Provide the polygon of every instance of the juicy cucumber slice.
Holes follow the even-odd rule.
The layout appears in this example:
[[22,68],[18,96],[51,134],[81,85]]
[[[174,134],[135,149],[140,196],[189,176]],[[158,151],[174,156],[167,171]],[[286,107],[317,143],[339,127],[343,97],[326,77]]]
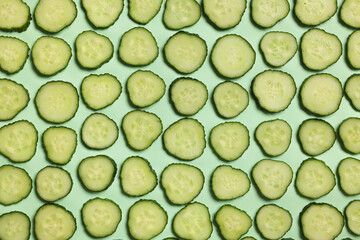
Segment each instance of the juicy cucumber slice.
[[348,229],[354,234],[358,236],[360,235],[360,227],[359,220],[358,220],[360,217],[359,212],[360,214],[360,200],[351,200],[353,201],[349,202],[345,209],[344,214],[345,214],[346,222]]
[[0,13],[0,30],[12,32],[21,32],[26,31],[30,24],[31,18],[30,7],[24,1],[20,0],[4,0],[0,2],[1,15]]
[[360,160],[352,157],[348,157],[343,159],[342,159],[338,165],[337,171],[339,179],[339,183],[342,190],[345,194],[350,195],[355,195],[360,194]]
[[254,22],[261,27],[265,28],[269,28],[275,25],[280,21],[286,17],[290,11],[290,6],[287,0],[270,0],[266,1],[260,0],[252,0],[251,3],[251,16]]
[[296,0],[294,10],[294,12],[297,18],[301,23],[306,25],[313,26],[318,25],[328,20],[336,13],[337,9],[337,0],[317,0],[313,1],[303,0]]
[[350,34],[350,35],[347,40],[346,49],[346,55],[348,62],[352,68],[353,67],[355,69],[360,69],[360,30],[357,30]]
[[345,150],[351,153],[356,154],[360,153],[359,136],[360,122],[360,118],[354,117],[350,117],[342,121],[339,127],[338,132],[341,142],[341,143]]
[[360,111],[360,74],[353,74],[346,80],[344,88],[344,91],[347,98],[350,102],[352,106],[355,110]]
[[31,223],[29,218],[25,213],[18,211],[14,211],[10,212],[4,213],[0,216],[0,239],[5,240],[28,240],[30,237],[30,227]]
[[86,231],[90,236],[98,238],[109,236],[115,232],[122,218],[122,213],[120,207],[116,203],[109,199],[101,198],[97,197],[89,200],[84,204],[81,210],[81,215]]
[[0,37],[0,69],[6,73],[11,74],[13,74],[20,71],[23,67],[28,57],[29,49],[29,47],[27,43],[20,39],[15,37],[1,36]]
[[163,17],[163,22],[167,28],[176,30],[184,28],[190,26],[194,25],[200,19],[201,15],[201,8],[199,4],[196,0],[167,0],[166,3],[164,12]]
[[360,17],[357,11],[360,7],[360,5],[359,1],[355,0],[344,0],[341,6],[340,11],[340,18],[342,21],[342,22],[351,27],[356,28],[360,28]]
[[124,0],[82,0],[81,3],[85,11],[87,18],[92,25],[97,28],[107,28],[115,23],[122,11],[124,6]]
[[129,17],[136,22],[142,24],[146,24],[152,20],[157,14],[160,10],[162,2],[162,0],[154,0],[150,1],[146,0],[128,0],[129,8]]
[[22,168],[10,165],[4,165],[0,167],[0,204],[5,205],[9,205],[17,203],[26,198],[30,193],[32,189],[32,180],[26,171]]

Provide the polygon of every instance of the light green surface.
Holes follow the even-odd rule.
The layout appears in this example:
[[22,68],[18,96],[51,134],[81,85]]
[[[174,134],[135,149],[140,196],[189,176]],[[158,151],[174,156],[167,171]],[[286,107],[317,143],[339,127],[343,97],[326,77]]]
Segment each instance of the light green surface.
[[[252,95],[247,109],[237,117],[228,121],[241,121],[250,131],[250,146],[240,158],[232,162],[227,163],[218,159],[210,147],[208,139],[211,129],[218,124],[227,121],[217,116],[210,97],[203,109],[193,116],[204,125],[207,141],[207,146],[202,156],[188,163],[196,166],[203,170],[205,178],[205,185],[199,196],[194,200],[206,204],[213,219],[217,210],[224,204],[232,204],[246,211],[254,221],[257,210],[264,204],[274,203],[290,211],[294,220],[291,229],[284,237],[301,239],[298,223],[298,216],[302,209],[311,200],[300,197],[294,187],[295,174],[301,162],[308,158],[301,150],[296,137],[297,130],[303,120],[313,117],[300,108],[298,96],[300,85],[305,78],[315,73],[307,70],[301,65],[299,51],[293,59],[279,69],[289,73],[293,76],[297,86],[297,94],[288,108],[283,112],[271,114],[260,111]],[[121,63],[117,56],[117,51],[122,34],[138,25],[128,18],[128,4],[126,0],[124,9],[116,23],[107,29],[95,30],[99,33],[109,37],[115,48],[114,55],[111,60],[100,68],[95,70],[83,70],[76,64],[74,43],[76,36],[83,31],[94,29],[87,21],[79,0],[75,0],[78,11],[77,17],[71,25],[54,36],[63,38],[71,45],[73,55],[66,69],[54,76],[44,77],[36,75],[30,57],[19,74],[7,75],[0,71],[0,78],[9,78],[23,84],[29,91],[31,99],[29,105],[12,120],[0,122],[0,126],[22,119],[26,119],[34,123],[39,133],[39,139],[36,155],[28,162],[15,165],[26,169],[33,180],[39,170],[51,163],[46,160],[41,141],[41,134],[53,124],[47,123],[38,116],[34,103],[35,95],[40,86],[51,80],[60,80],[69,81],[80,90],[81,81],[86,75],[108,73],[115,75],[125,88],[127,78],[138,69],[151,70],[163,78],[167,86],[167,92],[161,100],[144,110],[157,114],[161,119],[165,130],[171,124],[181,118],[172,108],[168,95],[168,88],[173,80],[181,75],[176,72],[165,63],[162,50],[166,40],[176,32],[166,29],[162,22],[165,0],[160,11],[145,27],[153,33],[161,50],[159,56],[152,64],[142,67],[129,67]],[[130,239],[126,226],[128,208],[139,199],[155,199],[167,211],[169,219],[165,230],[156,239],[174,236],[171,226],[174,215],[184,206],[172,206],[166,199],[162,189],[158,185],[154,191],[142,197],[132,198],[126,196],[121,192],[118,169],[114,182],[106,191],[98,193],[89,193],[81,186],[76,173],[77,166],[83,158],[100,154],[106,154],[115,160],[119,170],[124,160],[129,156],[138,155],[148,159],[158,176],[168,164],[182,162],[167,154],[163,149],[161,136],[157,139],[149,149],[142,151],[133,151],[126,145],[124,136],[121,131],[118,139],[113,146],[105,150],[88,150],[80,140],[80,130],[83,122],[92,112],[80,99],[80,106],[74,118],[61,125],[70,127],[77,131],[79,144],[71,161],[63,167],[72,175],[74,183],[73,188],[69,195],[57,202],[72,212],[77,219],[77,229],[72,239],[80,240],[91,239],[85,232],[81,222],[80,209],[88,199],[96,197],[110,198],[119,205],[124,215],[116,232],[105,239]],[[210,190],[210,179],[212,172],[219,164],[230,164],[236,168],[240,168],[250,175],[251,170],[256,162],[266,157],[254,139],[255,129],[262,121],[278,118],[286,120],[292,128],[292,142],[288,150],[282,155],[273,159],[286,161],[294,170],[294,178],[285,195],[279,199],[270,201],[262,199],[252,183],[250,191],[242,197],[231,201],[216,201]],[[250,0],[247,1],[247,8],[239,25],[231,29],[222,31],[216,30],[203,15],[197,24],[184,30],[198,34],[207,41],[208,55],[202,67],[188,76],[199,79],[205,83],[211,96],[214,87],[223,81],[214,71],[211,66],[209,56],[216,39],[229,33],[236,33],[248,40],[256,52],[256,61],[252,69],[242,77],[235,80],[250,92],[251,81],[259,73],[270,68],[265,64],[259,49],[259,44],[262,37],[267,31],[289,31],[297,38],[298,44],[301,37],[309,28],[299,25],[291,11],[285,19],[269,29],[258,29],[250,20]],[[338,19],[338,13],[319,27],[337,35],[343,44],[343,53],[338,62],[322,72],[330,73],[339,78],[343,85],[350,75],[360,72],[350,69],[346,63],[344,51],[347,37],[354,31],[342,25]],[[32,220],[36,211],[43,203],[37,196],[34,187],[29,196],[18,204],[7,206],[0,205],[0,214],[15,210],[24,211]],[[119,125],[126,113],[134,109],[129,103],[127,94],[124,90],[118,100],[108,107],[97,112],[105,113]],[[349,156],[360,157],[343,151],[338,139],[331,149],[317,158],[324,160],[334,173],[340,160]],[[340,191],[338,181],[336,187],[327,195],[315,201],[331,203],[342,212],[348,203],[360,196],[346,196]],[[350,105],[344,96],[338,111],[331,115],[323,118],[336,129],[344,118],[360,115]],[[37,38],[46,34],[40,31],[33,19],[27,31],[20,33],[8,33],[0,31],[0,35],[17,37],[27,42],[31,48]],[[247,235],[262,239],[253,224]],[[355,238],[345,227],[338,239],[348,237]],[[27,0],[33,14],[37,1]],[[210,239],[219,239],[218,231],[215,227]],[[12,163],[4,157],[0,156],[0,165]],[[295,1],[289,0],[292,11]],[[343,2],[338,0],[338,5]],[[30,239],[34,239],[33,233]]]

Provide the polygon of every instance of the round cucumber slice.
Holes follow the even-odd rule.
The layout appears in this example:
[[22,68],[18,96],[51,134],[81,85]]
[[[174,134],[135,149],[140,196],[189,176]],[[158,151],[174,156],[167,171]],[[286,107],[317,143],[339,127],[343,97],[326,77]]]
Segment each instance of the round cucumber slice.
[[4,36],[0,36],[0,69],[6,73],[11,74],[13,74],[19,72],[24,66],[28,57],[29,50],[29,46],[26,42],[15,37]]
[[0,216],[0,239],[5,240],[28,240],[30,237],[30,231],[31,227],[30,226],[31,224],[30,219],[25,213],[18,211],[14,211],[10,212],[4,213]]

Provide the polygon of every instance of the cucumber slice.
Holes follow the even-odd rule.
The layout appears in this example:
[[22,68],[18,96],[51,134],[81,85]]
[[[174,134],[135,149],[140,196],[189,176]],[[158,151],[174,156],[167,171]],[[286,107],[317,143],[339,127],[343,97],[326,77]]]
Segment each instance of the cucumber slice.
[[140,24],[146,24],[150,22],[157,14],[160,10],[162,2],[162,0],[154,0],[150,1],[146,0],[128,0],[129,8],[128,13],[130,18],[134,21]]
[[53,163],[63,165],[68,163],[71,159],[76,149],[77,145],[77,135],[76,131],[70,128],[64,127],[58,126],[60,127],[50,127],[46,129],[42,136],[42,141],[47,158]]
[[2,165],[0,168],[0,204],[5,205],[9,205],[17,203],[26,198],[30,193],[32,189],[32,180],[26,171],[22,168],[10,165]]
[[195,0],[167,0],[165,6],[163,17],[163,21],[166,27],[170,29],[177,30],[185,28],[193,25],[198,22],[201,16],[201,9],[199,3]]
[[360,17],[357,11],[360,7],[360,5],[359,1],[355,0],[344,0],[342,3],[340,10],[340,18],[344,24],[345,23],[348,26],[355,28],[360,28]]
[[318,25],[325,22],[331,18],[336,13],[337,9],[337,0],[315,0],[311,1],[305,0],[296,0],[294,10],[295,15],[300,22],[305,25],[312,26]]
[[30,122],[26,120],[21,120],[9,124],[4,126],[0,128],[0,137],[1,141],[0,148],[0,153],[13,162],[25,162],[30,160],[35,154],[37,145],[38,137],[38,133],[34,125]]
[[181,77],[174,80],[171,85],[169,91],[170,89],[170,99],[177,113],[188,116],[193,115],[200,111],[206,103],[208,97],[208,93],[206,85],[202,82],[194,78],[189,78]]
[[339,182],[341,189],[345,194],[350,195],[355,195],[360,194],[360,160],[352,157],[348,157],[341,160],[338,166],[337,171],[339,179]]
[[4,0],[0,2],[1,15],[0,13],[0,30],[12,32],[21,32],[26,31],[30,24],[31,19],[31,15],[29,6],[24,1],[20,0]]
[[360,30],[357,30],[350,34],[350,35],[347,40],[346,49],[346,55],[348,62],[352,68],[356,69],[360,69]]
[[360,74],[354,74],[348,78],[345,83],[344,90],[345,94],[347,98],[350,102],[352,106],[356,111],[360,111],[360,90],[359,92],[360,86]]
[[0,37],[0,69],[4,72],[9,74],[13,74],[19,72],[23,67],[28,57],[29,49],[29,47],[27,43],[15,37],[1,36]]
[[192,73],[199,69],[203,64],[207,55],[207,47],[206,43],[200,36],[196,34],[183,31],[179,31],[170,37],[165,44],[164,49],[165,58],[168,64],[173,68],[180,73],[187,74]]
[[211,61],[216,70],[221,76],[232,79],[241,77],[251,69],[255,62],[256,55],[254,50],[248,41],[242,37],[238,35],[234,34],[228,34],[217,39],[213,47],[211,54]]
[[273,120],[264,121],[258,125],[255,131],[255,138],[257,142],[260,146],[264,153],[270,156],[278,156],[286,152],[289,147],[291,142],[292,132],[291,126],[285,121],[281,119],[275,119]]
[[135,110],[126,114],[123,119],[122,124],[122,129],[124,133],[127,142],[130,147],[136,150],[143,150],[149,148],[153,143],[161,134],[163,129],[161,119],[156,115],[152,113],[144,111],[139,110]]
[[356,154],[360,153],[360,147],[359,140],[360,134],[359,136],[360,126],[360,118],[352,117],[345,119],[340,125],[338,130],[338,134],[340,138],[342,145],[346,151],[350,152],[351,153]]
[[224,165],[219,165],[214,171],[211,177],[211,188],[214,195],[218,200],[231,200],[245,195],[249,191],[250,187],[250,180],[248,176],[245,172],[240,169],[233,168],[232,166]]
[[286,17],[290,11],[290,6],[287,0],[270,0],[266,1],[260,0],[252,0],[251,3],[251,15],[252,19],[255,23],[261,27],[265,28],[269,28],[275,25],[280,21]]
[[300,90],[300,94],[301,102],[304,108],[312,113],[316,115],[322,116],[326,116],[331,114],[337,111],[340,105],[343,95],[343,89],[341,83],[338,78],[334,76],[327,73],[321,73],[312,75],[305,80],[302,85]]
[[157,176],[155,172],[152,168],[148,160],[144,158],[137,156],[133,156],[127,158],[122,165],[120,173],[120,180],[122,189],[124,193],[130,196],[142,196],[154,190],[157,184]]
[[110,186],[114,179],[116,172],[116,164],[114,160],[109,157],[105,155],[99,155],[95,156],[88,157],[83,159],[78,166],[77,172],[81,183],[88,190],[94,192],[98,192],[106,190]]
[[128,215],[128,220],[127,224],[130,235],[135,239],[139,240],[142,239],[152,239],[163,231],[167,223],[168,219],[167,214],[160,204],[153,200],[147,200],[143,199],[136,202],[130,207]]
[[344,218],[340,211],[333,206],[327,203],[316,203],[312,202],[305,206],[300,215],[300,226],[303,234],[307,239],[311,240],[315,240],[319,239],[328,240],[335,239],[341,232],[344,225]]
[[237,159],[242,156],[242,155],[248,148],[250,143],[249,138],[249,132],[246,126],[239,122],[225,122],[217,125],[211,130],[210,137],[210,144],[215,152],[222,160],[227,161],[232,161]]
[[131,74],[127,81],[127,85],[126,85],[129,98],[131,102],[134,106],[144,108],[142,107],[147,107],[155,103],[161,99],[165,93],[166,89],[166,85],[163,79],[153,72],[148,70],[138,70]]
[[293,58],[296,52],[297,52],[298,46],[296,38],[291,33],[287,32],[276,31],[272,31],[266,33],[262,38],[260,44],[260,49],[264,57],[266,62],[270,65],[274,67],[280,67],[284,65]]
[[292,217],[289,211],[277,205],[273,204],[266,204],[261,207],[256,214],[256,218],[255,221],[257,228],[261,234],[265,239],[279,239],[285,235],[290,229],[292,224]]
[[47,32],[51,33],[55,33],[59,32],[68,26],[72,24],[75,19],[77,15],[77,11],[76,4],[71,0],[39,0],[38,4],[37,4],[35,9],[34,14],[35,21],[38,27]]
[[173,204],[180,205],[189,203],[199,195],[203,187],[204,183],[204,176],[201,170],[194,166],[186,164],[179,163],[175,164],[171,164],[166,167],[162,173],[161,178],[161,184],[165,192],[167,199]]
[[57,81],[50,81],[41,86],[36,94],[35,98],[35,102],[36,108],[41,118],[48,122],[55,123],[62,123],[67,121],[73,118],[78,110],[79,100],[79,96],[75,87],[69,82],[59,80]]
[[246,109],[249,103],[249,95],[246,89],[245,89],[240,85],[236,83],[227,81],[221,83],[216,86],[213,92],[212,98],[216,111],[221,117],[226,118],[233,118],[237,116]]
[[38,38],[34,44],[31,51],[31,55],[34,66],[39,73],[46,76],[54,75],[59,72],[66,68],[72,55],[70,46],[67,42],[60,38],[49,36],[43,36]]
[[182,239],[203,240],[209,239],[212,233],[213,229],[209,211],[207,207],[203,204],[198,202],[194,202],[187,205],[178,212],[175,216],[173,220],[173,229],[176,235]]
[[34,219],[34,231],[36,239],[41,240],[66,240],[71,238],[75,232],[77,227],[76,224],[76,220],[71,212],[60,205],[56,204],[45,204],[39,208],[36,213]]
[[28,91],[24,86],[12,80],[8,79],[0,79],[0,120],[11,120],[21,111],[28,105],[30,99]]
[[285,162],[276,160],[268,159],[263,159],[256,163],[252,170],[252,177],[256,185],[262,196],[268,199],[278,199],[282,197],[286,193],[287,189],[291,182],[293,177],[293,172],[290,166]]
[[73,182],[70,174],[65,170],[59,167],[46,166],[37,173],[35,181],[36,191],[37,195],[43,200],[47,202],[53,202],[63,198],[69,194],[72,188]]
[[280,112],[286,109],[291,103],[296,93],[296,85],[294,80],[292,76],[288,73],[278,70],[266,70],[256,75],[252,83],[252,91],[260,107],[264,110],[271,113],[275,113]]
[[214,26],[221,29],[227,29],[232,28],[239,24],[244,13],[246,8],[247,1],[245,0],[203,0],[203,6],[204,12],[207,17]]
[[107,73],[108,74],[93,74],[86,76],[83,80],[81,84],[81,92],[83,99],[88,107],[94,110],[97,110],[105,108],[115,102],[119,97],[122,91],[122,87],[120,81],[116,77],[112,75]]
[[335,176],[331,169],[321,160],[313,158],[310,158],[303,161],[298,169],[295,181],[296,188],[298,192],[303,196],[312,199],[317,199],[331,192],[334,187],[336,183],[335,180]]
[[119,130],[115,122],[103,113],[93,113],[87,117],[82,126],[81,133],[81,137],[84,144],[88,147],[94,149],[104,149],[108,148],[114,144],[117,139],[119,134]]
[[81,67],[88,69],[95,69],[100,67],[104,64],[108,62],[112,58],[114,50],[113,44],[107,36],[99,34],[92,30],[88,30],[83,32],[78,35],[75,41],[76,54],[76,58]]
[[223,238],[228,240],[233,239],[238,239],[242,236],[248,232],[252,225],[252,219],[245,211],[241,210],[236,207],[229,204],[225,204],[216,212],[215,219],[215,223],[218,227],[220,233]]
[[201,156],[206,146],[205,132],[203,127],[201,123],[194,119],[190,118],[183,118],[171,124],[164,132],[163,135],[163,143],[166,151],[172,155],[182,160],[192,160]]
[[29,218],[25,213],[18,211],[14,211],[10,212],[4,213],[0,216],[0,239],[5,240],[28,240],[30,237],[30,227],[31,223]]
[[158,56],[159,52],[159,48],[156,40],[153,35],[150,31],[143,27],[136,27],[129,30],[123,34],[120,43],[119,49],[118,51],[121,62],[122,60],[126,64],[133,66],[141,66],[148,65],[154,61]]
[[358,236],[360,235],[360,227],[359,220],[358,220],[360,217],[359,212],[360,214],[360,200],[351,200],[353,201],[349,202],[345,209],[344,214],[345,212],[346,223],[349,230],[354,234]]
[[81,3],[85,11],[87,18],[92,25],[97,28],[107,28],[115,23],[122,11],[124,6],[124,0],[82,0]]
[[335,130],[329,123],[322,119],[308,119],[303,121],[299,128],[298,132],[298,136],[302,150],[307,154],[313,156],[319,155],[327,151],[332,147],[335,142],[336,138]]
[[319,71],[323,70],[337,62],[342,54],[342,46],[341,42],[337,36],[322,29],[316,28],[312,28],[303,34],[300,44],[302,62],[305,66],[311,70]]
[[89,200],[84,204],[81,210],[81,214],[82,220],[84,224],[86,232],[93,237],[100,238],[112,235],[116,230],[122,218],[122,214],[121,210],[117,204],[109,199],[101,198],[97,197]]

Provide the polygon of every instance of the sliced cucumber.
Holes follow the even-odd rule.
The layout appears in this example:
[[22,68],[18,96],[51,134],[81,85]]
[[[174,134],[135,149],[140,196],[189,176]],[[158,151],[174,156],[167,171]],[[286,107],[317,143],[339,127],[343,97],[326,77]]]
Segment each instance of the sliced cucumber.
[[38,134],[37,130],[34,125],[30,122],[26,120],[21,120],[9,124],[4,126],[0,128],[0,137],[1,141],[0,148],[0,153],[6,157],[11,161],[16,162],[25,162],[30,160],[34,156],[36,151],[38,138]]
[[36,239],[41,240],[66,240],[71,238],[75,232],[77,227],[76,224],[76,220],[71,212],[60,205],[56,204],[45,204],[39,208],[36,213],[34,219],[34,231]]
[[135,110],[130,112],[125,115],[122,121],[122,129],[125,135],[126,140],[130,147],[136,150],[143,150],[149,148],[153,143],[161,134],[163,129],[161,120],[158,116],[153,113],[148,112],[140,110]]
[[47,202],[53,202],[65,197],[70,193],[73,184],[71,176],[67,171],[59,167],[47,166],[42,169],[37,173],[35,181],[36,191],[37,195],[43,200]]
[[1,15],[0,13],[0,30],[12,32],[21,32],[26,31],[30,24],[31,19],[31,15],[29,6],[24,2],[21,0],[4,0],[0,2]]
[[169,91],[170,89],[170,99],[177,113],[188,116],[193,115],[200,111],[206,103],[208,97],[208,93],[206,85],[201,81],[194,78],[189,78],[181,77],[174,80],[171,85]]
[[198,202],[194,202],[187,205],[178,212],[175,216],[173,220],[173,230],[177,236],[183,239],[200,240],[204,240],[209,239],[212,233],[213,229],[210,215],[209,210],[204,204]]
[[337,111],[340,105],[343,95],[343,89],[341,83],[338,78],[334,76],[327,73],[322,73],[309,76],[303,83],[300,90],[300,94],[301,102],[304,108],[314,114],[322,116],[326,116],[331,114]]
[[346,47],[346,55],[348,62],[352,68],[353,67],[355,69],[360,69],[360,30],[356,30],[358,31],[355,31],[348,37]]
[[75,3],[71,0],[39,0],[38,4],[37,4],[35,9],[34,14],[35,21],[38,27],[39,27],[45,31],[51,33],[55,33],[59,32],[68,26],[72,24],[75,19],[77,15],[77,8]]
[[207,17],[214,26],[221,29],[228,29],[234,27],[239,24],[244,13],[246,8],[247,0],[229,0],[231,1],[223,0],[203,0],[203,6],[204,12]]
[[343,159],[342,159],[338,166],[337,171],[339,179],[339,183],[342,190],[345,194],[350,195],[355,195],[360,194],[360,160],[352,157],[348,157]]
[[43,36],[38,38],[34,44],[31,51],[31,55],[33,63],[36,69],[40,74],[48,76],[53,75],[57,73],[66,68],[72,55],[70,45],[64,40],[60,38],[51,36]]
[[144,158],[137,156],[133,156],[127,158],[122,165],[120,173],[120,180],[122,189],[124,193],[130,196],[142,196],[154,190],[157,185],[157,176],[150,164],[149,161]]
[[322,119],[308,119],[303,121],[299,128],[298,132],[298,136],[302,150],[307,154],[313,156],[319,155],[327,151],[332,147],[335,142],[336,138],[335,130],[329,123]]
[[136,66],[142,66],[147,65],[153,62],[158,56],[159,52],[159,48],[156,40],[153,35],[150,31],[143,27],[136,27],[129,30],[123,34],[121,39],[119,49],[118,51],[120,59],[125,63],[129,65]]
[[213,47],[211,54],[211,61],[217,72],[222,76],[228,78],[238,78],[242,76],[246,73],[251,69],[255,62],[256,54],[249,42],[242,37],[238,35],[234,34],[228,34],[217,39]]
[[107,28],[115,23],[122,11],[124,6],[124,0],[82,0],[81,3],[85,11],[87,18],[94,27],[99,28]]
[[288,73],[278,70],[266,70],[256,75],[252,83],[252,90],[257,102],[261,108],[269,112],[273,113],[280,112],[286,109],[291,103],[296,93],[296,85],[294,80],[292,76]]
[[260,0],[252,0],[251,3],[251,16],[254,22],[261,27],[265,28],[269,28],[275,25],[280,21],[286,17],[290,11],[290,6],[287,0],[270,0],[266,1]]
[[342,21],[342,22],[351,27],[356,28],[360,28],[360,17],[357,11],[360,7],[360,5],[359,1],[355,0],[344,0],[342,3],[340,10],[340,18]]
[[32,189],[32,180],[26,171],[22,168],[10,165],[2,165],[0,168],[0,204],[5,205],[9,205],[17,203],[26,198],[30,193]]
[[270,65],[276,67],[280,67],[284,65],[293,58],[296,52],[297,52],[298,46],[296,38],[291,33],[287,32],[276,31],[272,31],[266,33],[262,38],[260,44],[260,49],[264,57],[266,62]]
[[345,83],[344,90],[346,96],[350,102],[352,106],[355,110],[360,111],[360,74],[353,74],[347,79]]
[[289,147],[291,142],[292,132],[291,126],[284,120],[280,119],[276,119],[272,120],[264,121],[258,125],[255,131],[255,138],[257,142],[265,153],[270,156],[278,156],[286,152]]
[[344,225],[344,218],[340,211],[333,206],[327,203],[316,203],[312,202],[305,206],[300,215],[300,226],[303,234],[306,239],[312,240],[316,240],[320,239],[325,240],[331,240],[336,238],[341,232]]
[[97,197],[89,200],[84,204],[81,210],[81,214],[82,220],[84,224],[86,232],[93,237],[100,238],[108,236],[113,234],[116,230],[122,218],[122,213],[120,207],[116,203],[109,199],[101,198]]
[[41,118],[48,122],[55,123],[62,123],[67,121],[74,117],[77,111],[79,103],[79,96],[75,87],[69,82],[60,80],[56,81],[50,81],[41,86],[36,94],[35,98],[35,102],[36,108]]
[[110,186],[114,179],[116,172],[116,164],[114,160],[109,157],[105,155],[97,155],[95,156],[87,157],[82,160],[78,166],[77,172],[81,183],[87,190],[95,192],[99,192],[105,190]]
[[200,36],[196,34],[183,31],[179,31],[170,37],[167,41],[164,47],[164,52],[167,63],[173,68],[180,73],[187,74],[194,72],[200,68],[203,64],[207,55],[207,47],[206,43]]
[[194,166],[186,164],[179,163],[175,164],[171,164],[166,167],[162,173],[161,178],[161,184],[165,192],[167,199],[173,204],[181,205],[189,203],[199,195],[203,187],[204,183],[204,176],[201,170]]
[[128,221],[127,223],[130,235],[135,239],[139,240],[142,239],[152,239],[163,231],[167,223],[168,219],[167,214],[160,204],[153,200],[147,200],[143,199],[136,202],[130,207],[128,215]]
[[340,138],[342,145],[345,149],[347,151],[351,153],[356,154],[360,153],[360,143],[359,145],[360,137],[360,118],[352,117],[345,119],[340,125],[338,130],[338,134]]
[[81,94],[86,105],[92,109],[97,110],[102,109],[110,105],[116,101],[119,97],[122,91],[122,87],[120,81],[116,77],[112,75],[107,73],[108,74],[93,74],[86,76],[83,80],[81,84]]
[[0,37],[0,69],[6,73],[11,74],[18,72],[22,69],[28,57],[29,49],[29,47],[27,43],[20,39],[15,37],[1,36]]
[[82,126],[81,133],[81,137],[84,144],[88,147],[94,149],[104,149],[108,148],[114,144],[118,137],[119,131],[118,127],[115,122],[103,113],[93,113],[87,117]]
[[163,17],[163,22],[167,28],[176,30],[191,26],[197,23],[201,16],[201,8],[199,4],[196,0],[167,0],[166,3],[164,12]]
[[5,240],[28,240],[30,237],[30,227],[31,223],[29,218],[25,213],[18,211],[14,211],[10,212],[4,213],[0,216],[0,239]]
[[136,22],[142,24],[146,24],[152,20],[157,14],[160,10],[162,2],[162,0],[154,0],[150,1],[146,0],[128,0],[129,8],[129,9],[128,13],[130,18]]
[[172,155],[182,160],[192,160],[201,156],[206,146],[205,132],[203,127],[201,123],[194,119],[190,118],[183,118],[171,124],[164,132],[163,135],[163,143],[166,151]]
[[215,218],[215,223],[218,227],[220,233],[223,238],[228,240],[233,239],[238,239],[242,236],[248,232],[252,225],[252,220],[250,216],[244,211],[232,205],[226,204],[221,207],[216,213]]
[[231,166],[227,165],[219,165],[214,171],[211,178],[211,188],[213,193],[218,200],[231,200],[240,197],[244,195],[249,191],[250,187],[250,180],[247,174],[243,170],[235,168]]
[[351,200],[353,201],[349,202],[345,209],[344,214],[345,212],[346,223],[349,230],[354,234],[358,236],[360,235],[360,225],[359,221],[360,215],[359,216],[360,210],[360,200]]
[[78,35],[75,41],[76,54],[76,58],[81,67],[88,69],[95,69],[100,67],[104,64],[108,62],[112,58],[114,50],[114,46],[108,37],[104,35],[101,35],[92,30],[88,30],[83,32]]
[[246,89],[245,89],[240,85],[236,83],[227,81],[221,83],[216,86],[213,92],[212,99],[216,110],[219,115],[224,118],[233,118],[237,116],[246,109],[249,103],[249,95]]
[[334,187],[336,183],[335,180],[335,176],[331,169],[321,160],[313,158],[310,158],[303,161],[298,169],[295,181],[295,185],[298,192],[303,196],[312,199],[317,199],[331,192]]
[[127,85],[126,85],[129,98],[132,104],[137,107],[146,107],[151,105],[155,103],[161,99],[165,93],[166,89],[166,85],[163,79],[159,76],[153,72],[148,70],[138,70],[131,74],[127,81]]
[[213,149],[218,156],[223,160],[228,161],[232,161],[237,159],[242,156],[242,155],[248,148],[250,143],[249,138],[249,132],[246,126],[239,122],[225,122],[219,124],[212,128],[210,135],[210,143]]
[[12,80],[3,78],[5,79],[0,79],[0,120],[8,120],[12,119],[21,111],[28,105],[30,99],[28,91],[24,86]]
[[313,26],[318,25],[330,19],[336,13],[337,9],[337,0],[317,0],[313,1],[303,0],[296,0],[294,10],[294,12],[297,18],[301,23],[306,25]]
[[316,28],[312,28],[303,34],[301,40],[300,45],[302,61],[305,66],[311,70],[321,71],[325,69],[336,62],[342,54],[342,46],[341,42],[337,36],[322,29]]
[[277,205],[273,204],[266,204],[261,207],[256,214],[255,222],[258,229],[262,236],[266,239],[270,239],[272,240],[279,239],[285,235],[290,229],[292,225],[292,217],[289,211]]

